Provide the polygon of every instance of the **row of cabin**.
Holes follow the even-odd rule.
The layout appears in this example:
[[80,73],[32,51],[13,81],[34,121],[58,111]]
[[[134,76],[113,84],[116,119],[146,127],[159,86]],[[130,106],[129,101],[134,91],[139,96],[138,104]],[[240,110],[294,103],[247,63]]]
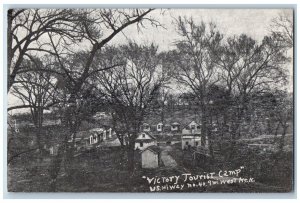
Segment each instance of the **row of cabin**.
[[201,124],[199,124],[194,121],[193,121],[183,126],[180,123],[176,122],[174,122],[170,124],[164,124],[161,122],[155,125],[150,125],[147,123],[143,123],[142,127],[142,131],[145,132],[150,132],[157,133],[168,132],[179,133],[182,131],[183,134],[185,130],[186,131],[192,131],[192,133],[196,132],[201,130]]
[[[83,148],[88,149],[96,146],[105,147],[114,147],[122,145],[115,132],[113,132],[112,128],[95,128],[88,131],[82,131],[77,133],[75,137],[75,147],[79,150]],[[207,138],[201,135],[201,126],[194,121],[192,121],[182,129],[181,133],[178,133],[178,137],[174,142],[181,142],[182,146],[182,149],[187,149],[193,147],[204,146],[208,146]],[[144,150],[151,146],[157,146],[158,144],[159,135],[153,136],[154,133],[150,132],[146,132],[142,131],[137,137],[135,141],[135,150]],[[177,130],[181,128],[179,123],[173,123],[173,129],[179,131]],[[163,129],[164,125],[161,123],[158,124],[158,129]],[[74,138],[68,141],[73,143]],[[174,135],[171,137],[175,139]],[[127,140],[125,138],[124,142]]]
[[79,132],[68,141],[71,142],[75,142],[75,146],[77,150],[85,149],[89,149],[95,147],[95,146],[104,147],[113,147],[120,146],[121,144],[115,132],[110,128],[95,128],[88,131],[81,131]]
[[114,133],[113,134],[112,128],[110,128],[106,130],[103,128],[95,128],[90,130],[91,134],[90,133],[89,139],[87,144],[91,144],[90,145],[99,143],[100,142],[104,141],[108,139],[111,139]]
[[[137,137],[135,145],[136,149],[137,149],[141,150],[140,155],[141,153],[141,162],[142,168],[156,168],[160,166],[161,164],[161,151],[159,146],[157,146],[157,142],[155,137],[143,132]],[[195,152],[193,153],[198,153],[202,155],[207,156],[208,146],[208,142],[207,137],[202,136],[199,134],[186,134],[188,135],[183,135],[181,136],[182,150],[190,150]]]
[[[208,140],[207,136],[204,136],[200,134],[182,134],[181,136],[175,143],[181,142],[181,146],[183,150],[187,150],[187,149],[200,147],[204,148],[208,148]],[[157,138],[153,136],[150,134],[144,132],[139,134],[135,142],[135,149],[138,150],[144,150],[150,146],[157,146],[158,144]],[[172,142],[168,143],[171,144]]]

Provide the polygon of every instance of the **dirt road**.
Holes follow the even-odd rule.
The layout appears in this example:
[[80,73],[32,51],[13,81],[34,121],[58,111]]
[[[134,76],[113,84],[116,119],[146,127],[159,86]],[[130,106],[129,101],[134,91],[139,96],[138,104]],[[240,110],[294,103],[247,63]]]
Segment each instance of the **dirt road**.
[[169,151],[171,151],[171,147],[169,146],[164,146],[166,147],[162,147],[161,159],[164,165],[164,166],[169,167],[177,167],[177,162],[169,155]]

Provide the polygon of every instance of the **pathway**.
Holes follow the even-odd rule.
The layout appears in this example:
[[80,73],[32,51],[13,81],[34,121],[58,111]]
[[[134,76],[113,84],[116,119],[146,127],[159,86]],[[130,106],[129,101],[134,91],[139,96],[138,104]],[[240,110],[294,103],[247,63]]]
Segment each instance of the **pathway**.
[[177,166],[177,162],[167,153],[171,150],[171,147],[170,146],[166,146],[166,147],[161,148],[162,150],[161,157],[162,163],[163,161],[164,166],[169,167],[175,167]]

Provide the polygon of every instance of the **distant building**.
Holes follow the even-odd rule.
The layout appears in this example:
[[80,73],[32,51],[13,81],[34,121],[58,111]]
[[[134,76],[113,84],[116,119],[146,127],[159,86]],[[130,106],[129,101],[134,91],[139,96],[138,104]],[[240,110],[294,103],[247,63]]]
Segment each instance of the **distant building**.
[[94,119],[99,120],[106,119],[110,119],[111,117],[110,113],[108,112],[96,112],[93,116]]
[[49,147],[49,152],[51,156],[55,156],[58,155],[59,144],[56,144]]
[[201,145],[201,136],[199,135],[189,134],[191,135],[182,135],[181,142],[182,140],[182,149],[190,149],[192,147],[197,147]]
[[201,125],[197,123],[194,121],[192,121],[189,125],[189,127],[192,133],[195,133],[200,132],[201,128]]
[[161,157],[160,159],[161,152],[160,148],[157,146],[153,145],[146,148],[142,151],[141,152],[141,158],[142,168],[156,168],[160,166],[161,162]]
[[150,125],[147,123],[143,123],[142,127],[142,131],[145,132],[150,132],[151,130]]
[[143,132],[139,134],[135,141],[135,149],[143,150],[150,146],[155,145],[157,145],[157,141],[155,137],[145,132]]
[[182,130],[182,134],[184,135],[193,134],[199,134],[200,136],[201,132],[201,124],[199,124],[194,121],[191,122],[185,126]]
[[163,122],[162,124],[161,122],[157,124],[156,128],[157,132],[162,132],[163,130]]
[[193,121],[186,125],[182,131],[181,144],[182,142],[182,149],[197,148],[208,148],[208,140],[207,136],[201,134],[201,125],[194,121]]
[[[76,132],[75,141],[75,146],[77,150],[81,150],[90,149],[96,147],[110,147],[121,146],[121,143],[117,137],[115,132],[113,132],[111,128],[106,129],[104,128],[95,128],[88,131],[81,131],[77,133]],[[74,137],[72,137],[69,141],[69,142],[73,142],[74,141]]]
[[180,124],[177,122],[173,122],[171,125],[171,131],[174,132],[179,132],[180,128]]

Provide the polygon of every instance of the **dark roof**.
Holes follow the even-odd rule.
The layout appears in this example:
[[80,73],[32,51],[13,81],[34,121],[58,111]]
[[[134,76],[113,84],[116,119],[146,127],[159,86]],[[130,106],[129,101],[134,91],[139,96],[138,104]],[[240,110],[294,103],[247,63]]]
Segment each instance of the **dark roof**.
[[136,143],[137,142],[150,143],[156,141],[153,139],[136,139]]
[[[141,132],[141,134],[145,133],[146,134],[151,138],[154,140],[156,140],[156,137],[151,134],[153,133],[149,132]],[[138,139],[137,138],[137,140],[138,140]]]
[[143,150],[141,153],[147,150],[149,150],[157,154],[158,154],[162,151],[161,150],[158,146],[154,145],[150,146]]

